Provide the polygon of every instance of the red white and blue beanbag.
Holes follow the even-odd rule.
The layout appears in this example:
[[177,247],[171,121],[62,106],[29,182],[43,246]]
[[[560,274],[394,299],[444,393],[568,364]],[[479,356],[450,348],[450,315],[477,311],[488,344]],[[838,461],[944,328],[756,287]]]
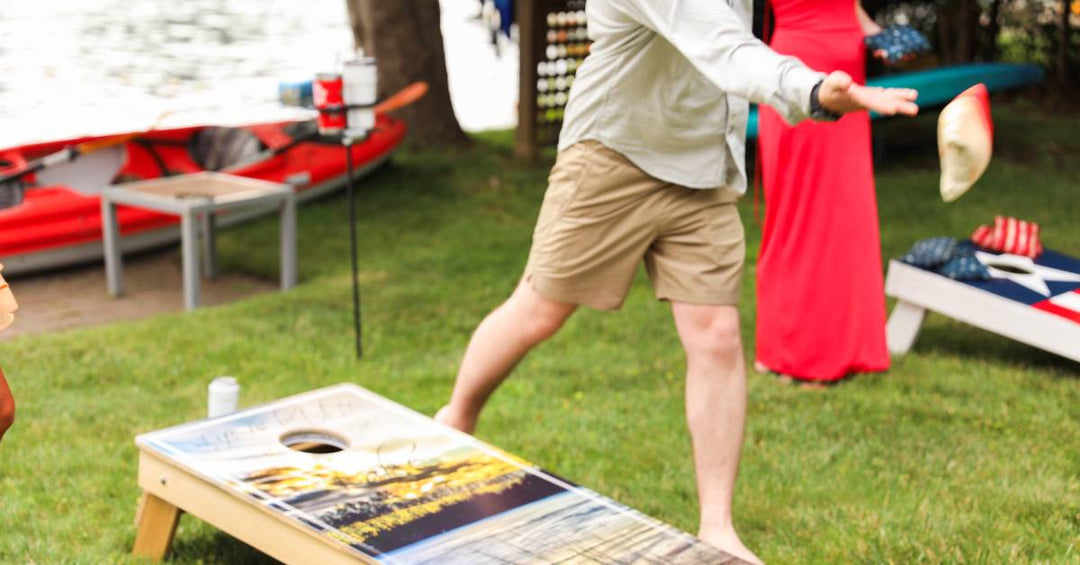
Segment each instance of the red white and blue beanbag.
[[981,225],[973,232],[971,239],[974,243],[989,250],[1036,258],[1042,253],[1043,247],[1039,237],[1040,229],[1038,223],[1021,220],[1016,218],[999,215],[995,217],[993,226]]
[[975,247],[971,242],[958,240],[950,237],[934,237],[917,241],[909,251],[900,260],[906,263],[932,271],[955,280],[986,280],[991,278],[990,271],[975,257]]

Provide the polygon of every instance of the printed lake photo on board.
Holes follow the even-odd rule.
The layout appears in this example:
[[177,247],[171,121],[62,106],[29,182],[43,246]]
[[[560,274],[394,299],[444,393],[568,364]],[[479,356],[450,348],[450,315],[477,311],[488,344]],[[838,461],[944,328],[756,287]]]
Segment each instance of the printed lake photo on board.
[[233,493],[282,515],[370,559],[383,563],[638,563],[725,563],[730,557],[683,532],[541,470],[527,462],[439,424],[354,385],[337,385],[229,415],[141,435],[136,443]]

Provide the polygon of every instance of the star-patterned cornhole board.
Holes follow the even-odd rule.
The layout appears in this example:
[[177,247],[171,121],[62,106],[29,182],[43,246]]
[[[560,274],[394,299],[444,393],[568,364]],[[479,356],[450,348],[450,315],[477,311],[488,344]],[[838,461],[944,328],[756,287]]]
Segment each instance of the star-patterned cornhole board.
[[305,393],[228,415],[140,435],[139,485],[143,488],[134,553],[159,559],[167,553],[183,510],[285,563],[490,564],[523,563],[535,564],[562,563],[722,564],[743,563],[694,537],[547,472],[519,458],[442,425],[356,385],[344,384]]
[[976,251],[976,258],[987,267],[992,276],[991,280],[957,281],[928,270],[894,260],[890,262],[885,285],[887,295],[898,299],[887,323],[888,346],[893,355],[901,355],[909,351],[917,336],[926,310],[931,310],[969,324],[1080,362],[1080,260],[1048,249],[1035,260],[1017,255]]

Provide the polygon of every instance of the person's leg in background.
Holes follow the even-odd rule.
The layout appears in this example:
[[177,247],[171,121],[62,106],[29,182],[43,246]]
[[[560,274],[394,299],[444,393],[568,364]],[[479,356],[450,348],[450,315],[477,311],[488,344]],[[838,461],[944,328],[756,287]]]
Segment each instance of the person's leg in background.
[[686,415],[693,446],[701,516],[699,538],[740,558],[756,563],[761,562],[740,540],[734,528],[731,507],[743,440],[746,405],[746,379],[737,307],[672,302],[672,310],[679,336],[685,350],[687,363],[686,388]]
[[474,431],[479,414],[490,396],[531,349],[556,333],[576,309],[576,305],[551,300],[538,294],[527,282],[522,281],[509,299],[488,315],[474,332],[461,363],[450,402],[436,414],[435,420],[470,434]]
[[3,374],[2,370],[0,370],[0,440],[2,440],[4,435],[13,423],[15,414],[15,404],[14,399]]
[[[12,424],[15,416],[15,401],[1,369],[0,372],[0,440]],[[18,309],[18,305],[12,292],[1,273],[0,276],[0,330],[6,329],[15,319],[14,312]],[[4,266],[0,263],[0,273]]]

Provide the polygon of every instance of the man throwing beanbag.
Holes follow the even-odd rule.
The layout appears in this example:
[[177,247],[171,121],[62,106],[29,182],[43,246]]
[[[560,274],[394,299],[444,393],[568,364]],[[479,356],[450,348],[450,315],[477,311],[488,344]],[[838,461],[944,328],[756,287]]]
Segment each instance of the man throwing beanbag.
[[588,30],[594,44],[571,89],[557,155],[537,223],[527,264],[517,290],[479,325],[464,355],[450,402],[435,415],[443,423],[471,434],[488,398],[531,349],[554,334],[580,304],[598,309],[620,308],[639,264],[644,261],[658,299],[669,302],[687,359],[686,410],[693,444],[701,513],[699,538],[747,562],[761,563],[741,542],[732,523],[731,505],[743,435],[746,387],[737,308],[744,254],[744,234],[734,202],[746,189],[744,154],[748,101],[771,105],[791,123],[809,119],[835,119],[844,113],[870,109],[885,115],[917,113],[914,91],[863,87],[841,71],[826,75],[811,70],[795,58],[778,55],[750,34],[752,0],[590,0],[587,4]]

